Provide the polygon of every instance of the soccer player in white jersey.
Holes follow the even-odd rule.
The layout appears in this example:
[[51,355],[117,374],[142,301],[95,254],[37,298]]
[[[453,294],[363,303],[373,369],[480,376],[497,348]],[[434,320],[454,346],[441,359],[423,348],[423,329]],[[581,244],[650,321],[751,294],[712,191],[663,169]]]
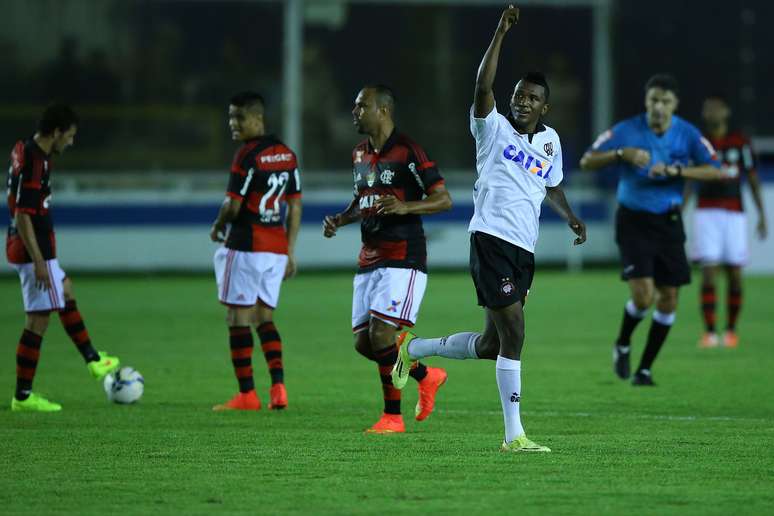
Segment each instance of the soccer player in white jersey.
[[505,438],[500,449],[505,452],[549,452],[549,448],[536,444],[527,438],[520,419],[521,381],[521,354],[524,338],[523,306],[534,274],[534,248],[538,235],[538,221],[543,199],[547,197],[554,209],[564,218],[577,236],[575,245],[583,243],[586,238],[584,223],[574,215],[559,185],[563,177],[561,147],[557,133],[539,121],[548,110],[549,88],[544,76],[538,73],[528,73],[516,85],[510,101],[510,112],[507,117],[497,113],[492,89],[504,34],[519,20],[519,9],[510,5],[503,13],[491,43],[484,56],[478,71],[470,125],[476,144],[476,164],[478,177],[473,191],[475,210],[468,229],[471,234],[470,267],[478,298],[486,313],[486,326],[483,333],[459,333],[439,338],[419,338],[405,331],[398,336],[399,357],[393,370],[393,383],[400,388],[405,385],[411,364],[418,359],[429,356],[440,356],[457,359],[496,359],[496,377],[504,416]]

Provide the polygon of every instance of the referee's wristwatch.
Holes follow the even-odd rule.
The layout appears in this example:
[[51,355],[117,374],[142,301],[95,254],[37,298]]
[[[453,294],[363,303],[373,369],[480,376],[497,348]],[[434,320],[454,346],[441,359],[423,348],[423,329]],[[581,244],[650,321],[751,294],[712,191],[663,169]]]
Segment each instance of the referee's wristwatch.
[[682,165],[678,164],[676,164],[667,167],[667,174],[672,177],[682,177],[683,173],[682,172]]

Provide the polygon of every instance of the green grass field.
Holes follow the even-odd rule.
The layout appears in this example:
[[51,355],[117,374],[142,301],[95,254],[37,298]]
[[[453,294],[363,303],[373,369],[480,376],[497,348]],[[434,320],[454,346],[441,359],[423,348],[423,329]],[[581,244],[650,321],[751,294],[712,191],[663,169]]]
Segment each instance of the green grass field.
[[[685,289],[676,325],[654,369],[655,389],[637,389],[614,378],[611,369],[611,346],[626,296],[625,287],[611,271],[572,275],[539,271],[527,306],[527,338],[524,356],[522,413],[529,436],[555,450],[550,454],[513,456],[498,453],[502,423],[492,362],[436,359],[428,363],[448,368],[449,382],[439,393],[436,413],[421,424],[408,417],[405,435],[377,436],[362,433],[381,413],[381,390],[375,367],[353,352],[349,317],[352,276],[340,273],[302,275],[285,285],[276,322],[283,338],[290,407],[285,412],[213,413],[210,406],[227,398],[237,389],[230,365],[223,308],[217,303],[211,277],[74,277],[77,299],[96,347],[113,352],[145,374],[146,394],[138,405],[109,405],[55,318],[44,341],[35,389],[65,406],[60,414],[11,413],[9,407],[14,381],[14,352],[23,323],[17,278],[0,278],[0,338],[5,343],[0,375],[6,394],[0,405],[0,511],[4,514],[94,514],[112,512],[133,514],[278,513],[378,514],[429,513],[569,514],[761,514],[774,512],[774,326],[771,308],[773,277],[747,278],[739,349],[700,351],[695,345],[700,329],[695,284]],[[482,318],[466,274],[433,273],[416,332],[430,336],[481,328]],[[260,352],[254,360],[259,395],[267,402],[269,378]],[[404,394],[404,413],[412,416],[417,394],[412,380]],[[647,331],[645,324],[635,333],[634,350],[638,359]]]

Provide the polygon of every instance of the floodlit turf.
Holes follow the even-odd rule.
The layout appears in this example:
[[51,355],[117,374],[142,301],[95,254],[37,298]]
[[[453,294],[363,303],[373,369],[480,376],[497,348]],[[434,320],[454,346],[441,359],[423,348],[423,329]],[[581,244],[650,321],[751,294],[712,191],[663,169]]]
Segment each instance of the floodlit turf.
[[[349,326],[351,275],[339,273],[303,275],[286,284],[276,321],[284,342],[289,409],[283,412],[212,413],[211,405],[224,401],[236,391],[229,357],[223,307],[217,303],[211,277],[74,277],[77,299],[96,346],[115,354],[146,376],[146,394],[137,406],[115,406],[106,402],[101,386],[92,380],[55,317],[44,341],[35,389],[64,405],[59,414],[16,414],[9,411],[14,375],[14,352],[22,325],[17,279],[0,279],[0,338],[4,342],[0,373],[5,398],[0,401],[0,510],[3,514],[86,513],[172,514],[239,513],[368,513],[617,514],[771,514],[774,506],[774,324],[771,306],[774,278],[747,278],[739,349],[699,351],[695,346],[700,330],[695,283],[684,290],[676,325],[654,369],[655,389],[635,388],[612,377],[611,346],[627,293],[612,271],[573,275],[539,270],[527,308],[527,337],[524,357],[522,410],[529,437],[555,451],[541,455],[505,455],[498,452],[503,429],[492,362],[431,360],[449,370],[449,382],[440,390],[436,412],[422,424],[407,416],[407,435],[363,435],[381,412],[381,390],[375,366],[354,354]],[[432,274],[416,332],[426,336],[480,328],[482,320],[467,274]],[[268,375],[260,350],[255,356],[258,390],[265,404],[268,400]],[[404,413],[412,415],[417,393],[412,379],[404,394]],[[647,322],[635,333],[634,354],[639,357],[647,331]]]

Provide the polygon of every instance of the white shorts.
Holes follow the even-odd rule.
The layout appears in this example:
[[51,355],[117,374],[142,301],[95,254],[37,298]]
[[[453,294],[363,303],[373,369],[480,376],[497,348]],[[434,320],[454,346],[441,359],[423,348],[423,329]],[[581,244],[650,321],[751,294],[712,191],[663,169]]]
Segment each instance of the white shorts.
[[414,327],[427,283],[427,274],[414,269],[394,268],[379,268],[372,271],[355,275],[353,283],[352,325],[354,334],[368,328],[371,316],[396,327]]
[[63,284],[66,275],[61,268],[57,259],[46,260],[51,285],[51,289],[47,290],[42,290],[37,288],[33,263],[17,264],[10,264],[19,274],[21,284],[24,306],[26,312],[46,312],[64,309],[65,303]]
[[748,245],[745,213],[717,208],[700,208],[695,211],[694,218],[692,250],[692,259],[705,265],[724,265],[741,266],[745,265],[748,259]]
[[227,305],[250,307],[259,302],[273,309],[277,307],[281,285],[285,272],[288,259],[288,255],[265,252],[249,252],[233,250],[221,246],[214,254],[214,266],[218,289],[220,302]]

